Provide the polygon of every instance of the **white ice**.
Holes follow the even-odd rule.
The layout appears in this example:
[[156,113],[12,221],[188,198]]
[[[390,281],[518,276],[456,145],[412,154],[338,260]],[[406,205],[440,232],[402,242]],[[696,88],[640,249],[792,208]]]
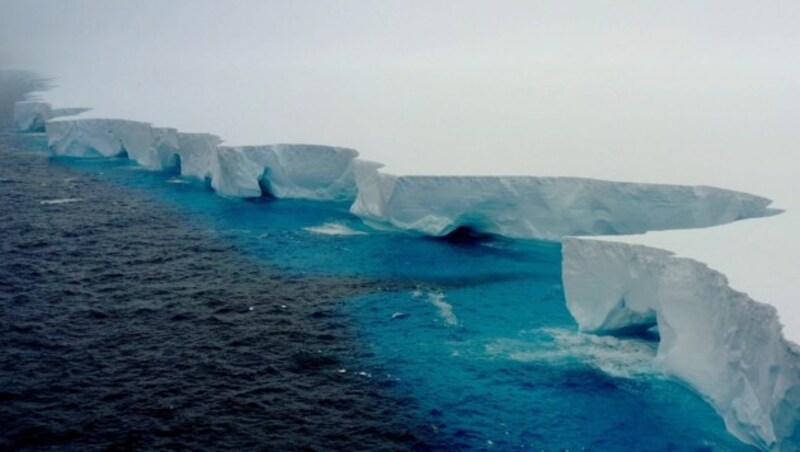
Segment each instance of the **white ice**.
[[14,124],[19,131],[26,132],[39,132],[44,131],[46,121],[58,117],[73,116],[90,110],[86,108],[63,108],[53,109],[49,103],[40,101],[20,101],[14,103]]
[[[57,155],[76,157],[105,157],[126,156],[148,169],[163,170],[179,167],[181,175],[206,181],[222,196],[248,198],[266,194],[279,198],[299,198],[319,200],[353,200],[356,189],[353,166],[358,154],[355,150],[327,146],[286,144],[236,147],[221,146],[222,140],[214,135],[203,133],[185,133],[169,127],[155,127],[145,122],[116,119],[88,118],[49,119],[45,124],[50,150]],[[49,104],[37,103],[42,111],[51,111]]]
[[576,178],[472,176],[397,176],[380,172],[377,165],[364,162],[356,166],[358,196],[350,211],[372,224],[441,237],[461,227],[467,227],[481,232],[516,238],[558,240],[565,236],[581,235],[632,234],[655,230],[708,227],[746,218],[770,215],[769,200],[748,194],[710,187],[625,183]]
[[352,166],[358,154],[356,150],[327,146],[279,144],[277,145],[226,147],[219,147],[219,165],[212,179],[212,185],[218,193],[224,196],[248,198],[261,196],[264,190],[269,195],[281,198],[300,198],[322,200],[353,200],[356,189]]
[[800,347],[784,337],[776,307],[755,301],[750,295],[733,289],[725,275],[696,260],[677,256],[665,250],[632,244],[601,240],[571,238],[563,242],[563,279],[567,305],[584,332],[606,334],[629,334],[657,326],[660,337],[656,361],[666,372],[687,383],[705,396],[723,418],[727,429],[743,441],[764,449],[796,450],[800,445]]

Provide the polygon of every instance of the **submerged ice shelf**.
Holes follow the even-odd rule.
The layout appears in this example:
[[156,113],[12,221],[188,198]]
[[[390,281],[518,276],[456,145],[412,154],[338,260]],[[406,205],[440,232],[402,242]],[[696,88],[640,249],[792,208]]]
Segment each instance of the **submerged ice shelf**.
[[441,237],[462,228],[514,238],[563,240],[563,276],[568,306],[583,330],[603,334],[625,334],[657,325],[662,338],[657,359],[669,373],[686,382],[706,397],[723,417],[729,430],[743,441],[768,449],[792,449],[798,445],[798,361],[797,347],[783,336],[776,311],[732,289],[723,275],[695,260],[678,258],[663,250],[611,245],[607,240],[572,239],[568,236],[626,234],[673,229],[701,228],[775,214],[768,199],[735,191],[706,187],[627,183],[575,178],[396,176],[379,172],[380,164],[360,160],[356,151],[344,148],[305,145],[223,146],[221,138],[207,134],[189,134],[140,122],[114,119],[53,118],[50,107],[17,105],[17,124],[36,124],[43,117],[52,153],[76,157],[125,156],[152,170],[179,169],[182,175],[206,181],[221,196],[246,198],[268,195],[280,198],[353,200],[351,212],[372,226]]

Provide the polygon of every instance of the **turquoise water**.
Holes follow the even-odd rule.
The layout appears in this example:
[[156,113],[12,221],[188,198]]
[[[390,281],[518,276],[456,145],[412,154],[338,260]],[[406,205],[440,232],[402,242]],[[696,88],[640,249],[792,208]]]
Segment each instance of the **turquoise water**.
[[[218,198],[204,184],[183,179],[175,175],[145,171],[126,160],[75,160],[58,158],[54,162],[83,170],[164,202],[197,227],[205,228],[243,252],[295,274],[366,276],[386,280],[390,290],[349,300],[342,304],[368,353],[342,365],[334,372],[377,381],[386,392],[413,399],[417,417],[433,437],[453,448],[506,450],[517,449],[554,450],[733,450],[746,448],[728,434],[711,407],[687,388],[662,377],[652,362],[657,343],[643,338],[621,339],[580,335],[565,307],[560,279],[560,245],[553,243],[497,240],[457,243],[368,229],[348,212],[348,204],[284,200],[241,201]],[[101,192],[94,201],[102,202]]]

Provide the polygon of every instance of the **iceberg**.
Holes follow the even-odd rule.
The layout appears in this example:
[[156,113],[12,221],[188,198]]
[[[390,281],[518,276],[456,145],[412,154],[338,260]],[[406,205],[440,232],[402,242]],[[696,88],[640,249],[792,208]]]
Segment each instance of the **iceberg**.
[[51,105],[45,102],[27,101],[22,101],[14,103],[14,123],[18,130],[26,132],[36,132],[43,131],[45,126],[45,122],[52,118]]
[[152,141],[150,148],[153,152],[141,156],[142,160],[137,162],[149,169],[156,170],[171,170],[180,169],[180,156],[179,135],[177,129],[164,127],[151,127]]
[[144,152],[141,148],[148,145],[146,136],[149,135],[149,124],[126,120],[108,119],[77,119],[75,120],[48,120],[45,127],[48,138],[48,146],[54,154],[73,157],[112,157],[121,156],[125,153],[134,156]]
[[205,181],[210,182],[213,174],[217,171],[218,160],[217,155],[217,146],[222,143],[221,138],[215,135],[204,133],[189,133],[177,132],[177,157],[170,157],[177,160],[181,175],[194,178]]
[[722,224],[742,219],[768,215],[775,212],[768,208],[771,200],[749,194],[711,187],[629,183],[567,177],[489,176],[396,176],[379,172],[380,164],[366,163],[356,166],[357,198],[350,211],[372,225],[411,231],[432,236],[444,236],[460,228],[513,238],[558,240],[566,236],[635,234],[653,230],[696,228]]
[[49,120],[58,117],[76,115],[90,110],[86,108],[65,108],[53,109],[49,103],[37,101],[19,101],[14,103],[14,123],[18,130],[25,132],[41,132],[45,131],[45,123]]
[[759,303],[746,294],[732,289],[724,275],[696,260],[676,256],[671,252],[641,245],[580,238],[568,238],[563,241],[563,282],[568,308],[584,332],[600,334],[628,334],[656,327],[660,336],[656,361],[667,373],[687,383],[709,400],[725,422],[727,429],[741,440],[765,450],[798,450],[800,442],[800,347],[784,338],[776,309],[770,305]]
[[[18,127],[36,128],[43,120],[50,148],[54,154],[79,157],[125,156],[152,170],[179,169],[180,175],[205,181],[221,196],[241,198],[268,196],[325,200],[354,200],[350,211],[371,226],[441,237],[462,229],[512,238],[563,241],[563,282],[568,307],[582,331],[602,335],[626,335],[657,328],[661,338],[655,360],[667,373],[689,384],[710,401],[723,418],[729,431],[745,442],[768,450],[794,450],[800,447],[800,359],[800,348],[784,337],[776,309],[732,288],[723,274],[696,259],[684,258],[659,248],[576,236],[623,235],[714,226],[777,213],[767,198],[715,187],[614,182],[587,178],[513,176],[398,176],[381,172],[382,164],[359,159],[356,150],[329,146],[299,145],[223,146],[220,136],[202,133],[189,133],[130,120],[71,118],[53,119],[55,110],[43,103],[30,103],[17,108]],[[309,232],[329,233],[324,225]]]
[[267,194],[279,198],[301,198],[319,200],[351,200],[355,198],[356,187],[353,166],[358,153],[353,149],[326,146],[308,145],[279,144],[261,146],[219,147],[219,165],[212,179],[212,187],[222,196],[247,198],[261,196]]
[[47,133],[49,147],[54,154],[75,157],[111,157],[126,156],[148,169],[161,170],[176,166],[176,156],[179,152],[177,130],[167,128],[152,128],[149,123],[117,119],[57,119],[47,121],[45,127]]
[[[319,200],[351,200],[355,198],[356,187],[353,167],[358,153],[352,149],[327,146],[286,144],[230,147],[221,145],[221,137],[204,133],[185,133],[173,128],[155,127],[145,122],[117,119],[78,118],[48,120],[44,123],[50,149],[56,155],[76,157],[126,157],[151,170],[179,169],[181,175],[206,181],[222,196],[244,198],[261,196],[265,193],[278,198],[299,198]],[[36,108],[30,110],[44,112],[35,118],[50,117],[52,110],[48,104],[36,103]]]

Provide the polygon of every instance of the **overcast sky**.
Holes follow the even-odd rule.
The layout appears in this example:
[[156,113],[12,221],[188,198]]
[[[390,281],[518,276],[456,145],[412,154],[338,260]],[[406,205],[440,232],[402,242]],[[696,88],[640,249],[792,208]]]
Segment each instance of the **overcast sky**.
[[98,115],[146,120],[187,130],[219,133],[230,144],[301,142],[356,147],[366,158],[389,163],[389,170],[400,173],[575,175],[626,180],[717,184],[785,199],[799,180],[800,108],[800,1],[647,2],[643,1],[204,1],[152,1],[0,0],[0,67],[31,69],[58,78],[58,87],[44,96],[59,106],[92,106]]

